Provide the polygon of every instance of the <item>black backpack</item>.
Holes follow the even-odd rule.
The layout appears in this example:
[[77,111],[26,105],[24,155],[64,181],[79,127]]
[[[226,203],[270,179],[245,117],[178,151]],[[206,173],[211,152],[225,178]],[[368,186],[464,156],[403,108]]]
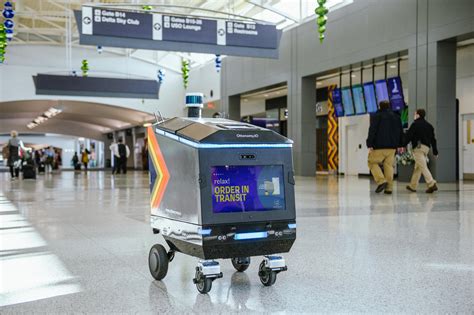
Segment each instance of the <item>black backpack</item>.
[[127,153],[126,155],[126,146],[123,144],[119,144],[118,147],[118,151],[119,155],[121,158],[126,157]]

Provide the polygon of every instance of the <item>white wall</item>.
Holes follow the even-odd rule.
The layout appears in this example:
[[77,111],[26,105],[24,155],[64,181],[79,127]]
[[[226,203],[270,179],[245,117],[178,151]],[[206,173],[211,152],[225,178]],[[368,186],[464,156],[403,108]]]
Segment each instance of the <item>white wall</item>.
[[[456,91],[456,96],[459,100],[460,107],[459,110],[460,114],[459,121],[459,159],[460,157],[459,166],[459,175],[462,180],[463,176],[463,171],[464,159],[466,158],[474,160],[471,152],[462,150],[465,148],[465,136],[463,133],[462,115],[469,114],[474,114],[474,45],[458,48],[457,55],[457,68]],[[463,155],[468,154],[466,157]]]
[[[368,133],[368,129],[370,124],[370,117],[367,113],[366,115],[343,117],[339,118],[339,172],[344,173],[348,175],[369,174],[369,170],[367,164],[368,150],[366,146],[366,141]],[[355,167],[351,167],[354,171],[351,173],[348,167],[348,159],[350,159],[350,163]],[[348,130],[350,133],[349,138],[352,140],[348,141]]]
[[[184,89],[181,74],[167,69],[165,80],[161,87],[159,100],[120,98],[92,97],[51,96],[43,95],[36,95],[32,77],[38,73],[58,73],[65,74],[66,68],[65,48],[57,46],[41,46],[9,45],[6,63],[0,67],[0,102],[5,101],[45,99],[60,99],[91,101],[135,109],[147,112],[161,111],[163,115],[168,117],[181,115],[184,107]],[[118,77],[129,76],[133,78],[140,78],[155,79],[157,71],[160,67],[156,65],[138,60],[105,52],[98,54],[94,49],[78,48],[73,48],[73,57],[72,64],[79,76],[82,59],[89,60],[90,76],[96,75]]]
[[[77,138],[73,137],[64,136],[56,135],[36,136],[23,136],[20,134],[19,138],[26,144],[46,145],[50,145],[62,149],[62,161],[63,165],[62,168],[67,169],[71,169],[70,162],[74,154],[74,151],[77,151],[78,145]],[[8,142],[9,138],[8,136],[0,136],[0,147],[2,147]]]
[[240,112],[241,117],[245,116],[258,114],[263,113],[266,111],[265,103],[265,99],[258,99],[254,100],[250,99],[246,102],[241,99],[241,114]]
[[474,113],[474,45],[467,46],[458,48],[457,55],[457,69],[456,96],[459,100],[460,104],[460,114]]

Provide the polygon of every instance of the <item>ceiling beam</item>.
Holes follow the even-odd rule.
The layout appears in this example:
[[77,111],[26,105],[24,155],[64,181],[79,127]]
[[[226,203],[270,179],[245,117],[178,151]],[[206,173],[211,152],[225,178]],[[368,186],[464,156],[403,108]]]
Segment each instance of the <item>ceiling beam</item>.
[[270,5],[269,5],[262,0],[248,0],[246,1],[256,6],[258,6],[272,12],[277,14],[287,19],[294,21],[295,23],[299,23],[301,21],[300,20],[290,15],[285,12],[274,7]]
[[59,43],[59,42],[38,32],[37,30],[29,27],[21,23],[18,23],[19,28],[18,26],[17,30],[18,29],[24,28],[24,32],[35,35],[47,41],[54,43]]

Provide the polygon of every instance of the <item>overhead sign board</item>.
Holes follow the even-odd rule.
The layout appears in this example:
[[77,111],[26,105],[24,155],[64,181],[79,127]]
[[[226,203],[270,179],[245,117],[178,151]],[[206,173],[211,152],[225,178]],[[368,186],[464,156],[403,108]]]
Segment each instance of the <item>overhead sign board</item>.
[[[143,13],[87,6],[83,6],[81,12],[76,12],[80,34],[80,44],[92,44],[117,47],[124,47],[124,43],[117,43],[118,38],[127,39],[127,48],[144,48],[144,43],[136,40],[146,40],[150,41],[147,49],[171,50],[219,53],[230,55],[254,55],[258,57],[276,57],[282,30],[277,30],[275,25],[239,21],[170,15],[154,13]],[[236,47],[236,49],[225,49],[225,47]],[[253,53],[247,49],[257,49]],[[212,45],[221,47],[212,49]],[[192,46],[188,44],[198,44]],[[246,48],[247,52],[241,48]]]

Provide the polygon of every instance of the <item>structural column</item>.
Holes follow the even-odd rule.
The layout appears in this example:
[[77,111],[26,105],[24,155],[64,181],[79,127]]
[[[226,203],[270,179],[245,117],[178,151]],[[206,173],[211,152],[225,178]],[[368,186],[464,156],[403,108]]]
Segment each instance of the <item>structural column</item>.
[[441,182],[450,182],[456,180],[456,135],[457,131],[456,120],[456,42],[452,41],[442,41],[440,42],[423,43],[409,51],[410,77],[409,83],[410,107],[410,118],[412,119],[415,109],[422,108],[426,110],[427,114],[427,119],[434,127],[438,142],[439,158],[432,163],[432,170],[436,179]]
[[289,93],[288,112],[288,135],[294,142],[294,165],[296,175],[305,176],[314,176],[316,169],[316,133],[315,126],[316,82],[315,77],[304,77],[302,78],[295,78],[289,82],[288,89]]
[[232,95],[234,96],[229,96],[227,100],[227,107],[224,107],[224,110],[231,120],[240,121],[241,116],[240,115],[241,110],[240,99],[240,95]]

